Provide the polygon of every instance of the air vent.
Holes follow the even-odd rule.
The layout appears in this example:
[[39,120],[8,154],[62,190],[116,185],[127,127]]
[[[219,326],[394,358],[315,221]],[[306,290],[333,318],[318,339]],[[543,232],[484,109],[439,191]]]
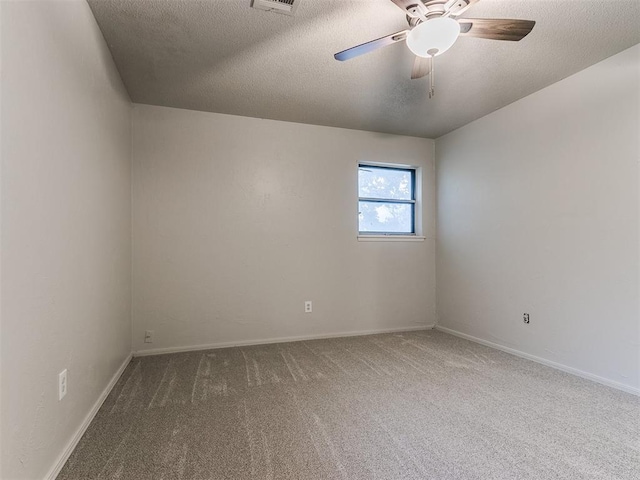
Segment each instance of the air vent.
[[252,7],[261,10],[270,11],[270,12],[288,15],[294,15],[296,9],[301,0],[252,0]]

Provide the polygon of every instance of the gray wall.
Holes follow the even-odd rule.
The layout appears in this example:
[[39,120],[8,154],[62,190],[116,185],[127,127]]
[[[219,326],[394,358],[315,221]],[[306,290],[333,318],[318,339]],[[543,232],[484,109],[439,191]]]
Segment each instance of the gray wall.
[[[639,220],[640,44],[436,140],[438,180],[438,317],[441,326],[579,370],[632,389],[638,389],[640,361],[639,262]],[[525,311],[531,314],[531,324],[525,325],[521,317]]]
[[[42,479],[49,471],[130,351],[130,153],[130,102],[88,5],[84,2],[45,2],[1,2],[2,66],[2,129],[1,238],[2,248],[1,325],[2,479]],[[57,374],[64,369],[68,369],[68,395],[60,402],[57,396]]]
[[[272,340],[285,337],[338,334],[431,325],[435,324],[435,197],[434,144],[431,140],[158,107],[134,105],[134,157],[133,350]],[[423,172],[423,225],[426,238],[423,242],[358,242],[357,237],[357,166],[359,161],[393,162],[419,166]],[[143,344],[145,330],[155,331],[154,344]],[[313,300],[313,314],[303,313],[304,300]]]

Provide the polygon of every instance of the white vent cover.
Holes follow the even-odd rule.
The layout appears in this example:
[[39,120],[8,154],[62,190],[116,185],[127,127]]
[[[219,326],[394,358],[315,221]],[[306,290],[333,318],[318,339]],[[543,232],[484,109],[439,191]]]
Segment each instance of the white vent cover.
[[297,7],[301,0],[252,0],[252,7],[257,9],[262,10],[288,15],[293,15]]

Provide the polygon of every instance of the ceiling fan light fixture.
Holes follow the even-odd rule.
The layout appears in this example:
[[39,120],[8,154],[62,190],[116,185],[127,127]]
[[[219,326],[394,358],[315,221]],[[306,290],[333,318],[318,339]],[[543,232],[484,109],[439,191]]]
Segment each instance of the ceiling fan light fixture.
[[458,37],[460,32],[460,26],[457,21],[449,17],[438,17],[421,23],[412,29],[407,36],[406,43],[409,49],[416,55],[422,57],[428,57],[437,56],[443,53],[447,50],[454,44]]

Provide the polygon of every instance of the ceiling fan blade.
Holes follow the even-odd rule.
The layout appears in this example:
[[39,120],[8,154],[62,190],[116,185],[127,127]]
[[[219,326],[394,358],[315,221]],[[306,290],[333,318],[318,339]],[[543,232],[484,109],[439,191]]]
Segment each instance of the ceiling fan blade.
[[383,47],[405,40],[407,36],[408,30],[404,30],[360,45],[350,48],[335,54],[334,57],[336,60],[343,61],[362,55]]
[[416,79],[424,77],[430,73],[430,63],[428,58],[416,56],[414,62],[411,74],[411,79]]
[[460,33],[461,36],[466,36],[498,40],[515,41],[519,41],[531,32],[535,24],[535,21],[510,19],[473,19],[465,18],[458,20],[461,28]]

